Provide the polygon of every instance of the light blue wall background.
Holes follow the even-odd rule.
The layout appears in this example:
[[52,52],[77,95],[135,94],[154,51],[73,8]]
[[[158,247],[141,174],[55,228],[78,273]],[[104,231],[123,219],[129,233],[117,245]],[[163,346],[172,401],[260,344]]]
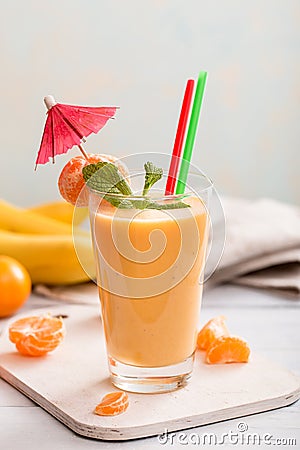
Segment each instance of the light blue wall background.
[[1,149],[0,190],[2,197],[25,206],[59,197],[56,183],[60,170],[70,156],[57,157],[57,165],[47,164],[34,173],[33,169],[45,118],[43,96],[51,92],[62,102],[94,105],[115,104],[121,107],[117,119],[96,136],[92,136],[86,145],[87,151],[112,153],[119,156],[133,152],[156,151],[171,152],[184,85],[187,78],[204,69],[210,73],[193,162],[212,177],[220,192],[248,197],[269,196],[300,204],[299,173],[299,103],[300,91],[299,38],[300,0],[254,0],[247,2],[236,0],[142,0],[58,0],[47,1],[33,0],[1,0],[0,48],[1,52],[1,92],[0,103]]

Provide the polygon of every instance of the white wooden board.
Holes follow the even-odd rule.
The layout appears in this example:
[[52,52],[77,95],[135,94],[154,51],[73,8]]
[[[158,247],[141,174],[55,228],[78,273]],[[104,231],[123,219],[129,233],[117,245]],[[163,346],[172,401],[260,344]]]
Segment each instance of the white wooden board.
[[[103,331],[99,315],[99,308],[93,306],[64,305],[50,309],[51,314],[69,315],[66,321],[67,335],[60,347],[46,357],[40,358],[28,358],[17,353],[13,344],[9,342],[6,330],[0,337],[0,376],[37,403],[55,417],[78,434],[92,438],[110,440],[123,440],[153,435],[169,431],[174,431],[273,409],[291,404],[300,397],[300,379],[286,370],[277,366],[258,355],[252,354],[249,364],[235,364],[210,366],[203,363],[203,354],[199,352],[196,357],[194,373],[187,387],[171,393],[151,395],[129,393],[130,406],[124,414],[113,417],[101,417],[93,414],[93,409],[105,393],[115,390],[109,380],[105,352]],[[44,309],[31,312],[31,314],[45,313]]]

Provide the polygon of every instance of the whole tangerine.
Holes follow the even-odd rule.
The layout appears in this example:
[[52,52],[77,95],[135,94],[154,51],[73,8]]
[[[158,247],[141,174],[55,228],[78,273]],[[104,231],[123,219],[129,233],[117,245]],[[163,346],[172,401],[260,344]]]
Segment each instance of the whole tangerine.
[[88,205],[88,199],[86,190],[84,189],[85,183],[82,172],[82,169],[89,164],[95,164],[101,161],[115,163],[122,174],[126,176],[127,174],[127,169],[118,159],[111,155],[103,154],[87,154],[88,158],[87,160],[81,155],[73,157],[63,168],[58,181],[58,185],[60,193],[65,200],[70,203],[79,207],[84,207]]
[[25,267],[15,259],[5,255],[0,255],[0,317],[5,317],[13,314],[22,307],[28,298],[31,292],[31,279],[29,274]]

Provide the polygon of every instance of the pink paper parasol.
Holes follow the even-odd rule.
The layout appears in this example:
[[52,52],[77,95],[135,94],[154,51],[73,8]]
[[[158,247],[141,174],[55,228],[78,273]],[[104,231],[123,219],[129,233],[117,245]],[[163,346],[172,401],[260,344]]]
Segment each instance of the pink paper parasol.
[[44,101],[48,109],[47,116],[48,114],[40,147],[36,161],[36,165],[47,163],[51,157],[53,161],[56,155],[65,153],[75,145],[77,145],[85,158],[89,159],[81,145],[91,133],[97,133],[102,129],[109,119],[115,115],[117,107],[91,107],[68,105],[57,103],[53,96],[46,96]]

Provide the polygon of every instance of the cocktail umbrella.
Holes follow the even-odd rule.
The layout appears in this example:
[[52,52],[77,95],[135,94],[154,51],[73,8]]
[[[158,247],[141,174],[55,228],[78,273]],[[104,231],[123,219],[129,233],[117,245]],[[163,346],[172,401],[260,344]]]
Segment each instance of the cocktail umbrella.
[[36,168],[38,164],[46,164],[52,157],[53,163],[56,155],[65,153],[75,145],[77,145],[84,157],[88,160],[88,157],[81,145],[91,133],[96,133],[102,129],[109,119],[115,115],[117,107],[90,107],[69,105],[58,103],[57,104],[53,96],[47,96],[43,99],[48,109],[47,118],[41,143],[36,161]]

